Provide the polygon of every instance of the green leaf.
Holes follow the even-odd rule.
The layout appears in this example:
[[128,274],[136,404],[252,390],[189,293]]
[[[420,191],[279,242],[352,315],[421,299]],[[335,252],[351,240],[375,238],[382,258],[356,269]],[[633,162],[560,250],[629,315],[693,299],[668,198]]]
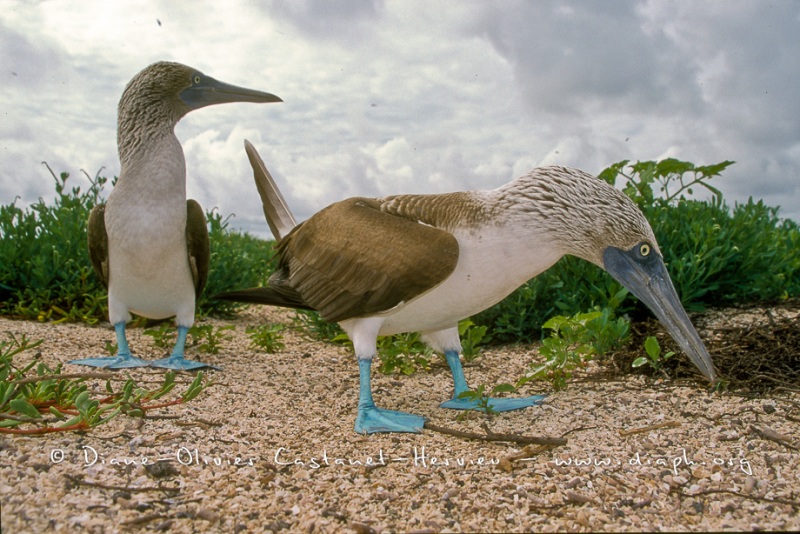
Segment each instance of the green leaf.
[[76,409],[82,414],[86,413],[89,410],[91,402],[90,393],[87,391],[83,391],[78,395],[74,401]]
[[659,360],[661,352],[661,348],[658,341],[656,337],[652,336],[648,336],[644,344],[645,350],[651,359],[655,361]]
[[1,420],[0,421],[0,428],[7,428],[17,426],[23,424],[23,421],[20,421],[12,419],[3,419]]
[[69,427],[77,424],[83,421],[83,417],[80,415],[76,416],[75,416],[68,420],[63,423],[60,427]]
[[648,363],[648,359],[644,357],[638,357],[633,361],[632,366],[633,368],[637,368],[642,366]]
[[9,402],[9,406],[15,411],[20,414],[32,418],[37,419],[41,418],[41,415],[37,408],[36,408],[26,400],[21,398],[15,398]]

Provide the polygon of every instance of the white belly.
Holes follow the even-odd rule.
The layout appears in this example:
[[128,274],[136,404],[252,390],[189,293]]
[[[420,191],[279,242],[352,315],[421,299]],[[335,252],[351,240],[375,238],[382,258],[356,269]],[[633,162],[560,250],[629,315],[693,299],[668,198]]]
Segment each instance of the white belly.
[[411,331],[432,332],[456,326],[458,321],[476,314],[499,302],[521,285],[550,267],[563,255],[547,242],[528,243],[529,248],[521,248],[519,240],[496,228],[487,228],[478,233],[468,232],[456,234],[459,244],[459,260],[456,268],[449,278],[423,295],[381,315],[385,318],[378,335],[387,335]]
[[110,200],[105,214],[109,245],[109,315],[112,323],[130,319],[129,312],[149,318],[160,319],[175,316],[179,325],[191,326],[194,317],[195,291],[188,256],[186,240],[186,213],[185,200],[180,199],[180,205],[173,201],[171,206],[160,206],[156,211],[152,204],[143,206],[129,200],[124,204],[114,206]]
[[109,295],[110,313],[112,308],[117,308],[116,320],[112,317],[112,323],[124,318],[122,309],[148,318],[161,319],[177,315],[179,324],[190,325],[194,316],[195,292],[184,241],[172,247],[141,249],[137,254],[118,249],[109,251]]

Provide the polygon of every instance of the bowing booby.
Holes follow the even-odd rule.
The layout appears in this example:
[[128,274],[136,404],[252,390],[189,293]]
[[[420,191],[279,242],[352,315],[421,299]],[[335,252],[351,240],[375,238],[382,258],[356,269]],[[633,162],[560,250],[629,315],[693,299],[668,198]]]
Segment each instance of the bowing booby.
[[[186,199],[186,180],[185,159],[181,145],[174,133],[177,122],[189,112],[209,105],[233,102],[282,102],[277,96],[220,82],[191,67],[171,62],[158,62],[145,68],[128,83],[119,102],[117,139],[121,166],[119,178],[105,205],[99,205],[91,211],[88,226],[88,245],[93,268],[108,290],[109,318],[115,329],[118,347],[116,356],[74,360],[70,363],[115,369],[148,365],[181,370],[196,369],[208,365],[184,359],[186,335],[194,320],[195,300],[207,281],[209,258],[209,240],[204,212],[196,201]],[[163,319],[175,316],[179,333],[171,356],[152,362],[132,357],[125,335],[125,325],[132,313],[152,319]]]
[[[229,300],[317,310],[325,320],[339,323],[353,342],[360,369],[359,405],[355,428],[358,433],[420,431],[424,417],[375,407],[370,384],[370,370],[378,336],[418,330],[433,349],[444,354],[454,380],[454,396],[441,406],[458,409],[476,408],[477,402],[457,397],[468,389],[460,360],[459,321],[494,305],[526,281],[543,272],[566,254],[576,255],[604,269],[653,311],[704,376],[713,382],[716,378],[711,358],[683,308],[667,272],[654,234],[643,214],[627,196],[600,179],[577,169],[557,166],[541,167],[494,190],[427,195],[398,195],[381,198],[352,198],[335,203],[290,229],[293,219],[279,193],[269,196],[263,192],[276,188],[254,148],[245,142],[269,223],[276,237],[279,262],[266,287],[244,289],[215,296]],[[543,395],[489,401],[495,411],[506,411],[542,403]]]

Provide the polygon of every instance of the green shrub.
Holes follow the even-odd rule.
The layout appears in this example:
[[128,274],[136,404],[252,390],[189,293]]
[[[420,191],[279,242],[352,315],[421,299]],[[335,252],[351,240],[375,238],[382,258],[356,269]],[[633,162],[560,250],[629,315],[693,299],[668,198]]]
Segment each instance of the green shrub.
[[67,188],[68,172],[57,176],[51,170],[55,183],[56,197],[52,206],[41,199],[26,209],[18,207],[16,198],[11,204],[0,206],[0,283],[5,288],[0,313],[38,320],[62,320],[95,322],[107,313],[105,290],[93,273],[86,248],[86,227],[89,211],[100,201],[100,194],[107,179],[98,175],[89,178],[90,186],[83,192],[80,187]]
[[[94,273],[88,256],[86,230],[89,213],[94,206],[105,201],[103,192],[108,180],[98,174],[93,178],[87,175],[90,185],[84,190],[79,186],[67,188],[68,172],[57,176],[51,170],[55,183],[56,196],[52,204],[42,199],[25,209],[17,206],[17,199],[0,208],[0,314],[44,321],[66,320],[92,323],[107,318],[107,296],[105,288]],[[206,287],[197,302],[198,314],[224,314],[236,307],[236,303],[212,300],[208,296],[223,291],[259,285],[264,282],[273,269],[273,243],[227,229],[230,217],[224,218],[213,210],[207,213],[211,251],[209,275]]]
[[795,222],[778,218],[778,208],[768,207],[751,199],[745,204],[737,204],[732,211],[716,199],[709,202],[683,201],[671,208],[648,208],[645,213],[651,221],[677,291],[688,310],[701,310],[709,306],[722,306],[771,300],[799,294],[800,290],[800,258],[795,247],[800,243],[800,230]]

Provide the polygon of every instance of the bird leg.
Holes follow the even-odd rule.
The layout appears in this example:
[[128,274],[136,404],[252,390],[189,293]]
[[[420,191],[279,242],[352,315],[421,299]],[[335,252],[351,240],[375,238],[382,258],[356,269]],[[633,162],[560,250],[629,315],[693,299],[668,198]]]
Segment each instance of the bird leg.
[[110,357],[100,357],[69,361],[68,363],[82,365],[111,369],[117,369],[143,367],[147,367],[151,362],[132,356],[126,337],[125,330],[125,321],[120,321],[114,325],[117,341],[118,350],[116,356]]
[[178,326],[178,337],[174,349],[169,357],[156,360],[150,363],[150,366],[168,369],[188,371],[186,370],[194,370],[204,368],[210,368],[220,370],[220,368],[205,363],[184,359],[184,350],[189,328],[185,326]]
[[[452,374],[454,382],[454,394],[452,399],[441,404],[440,407],[459,410],[479,409],[479,401],[475,399],[458,398],[462,393],[469,391],[458,352],[454,351],[445,351],[445,357]],[[541,404],[546,395],[533,395],[533,396],[518,398],[512,398],[488,399],[488,406],[495,412],[511,411]]]
[[375,406],[371,390],[371,369],[372,359],[364,359],[358,358],[360,379],[358,413],[355,425],[355,431],[362,434],[382,432],[410,432],[419,433],[425,422],[424,417],[404,412],[382,409]]

